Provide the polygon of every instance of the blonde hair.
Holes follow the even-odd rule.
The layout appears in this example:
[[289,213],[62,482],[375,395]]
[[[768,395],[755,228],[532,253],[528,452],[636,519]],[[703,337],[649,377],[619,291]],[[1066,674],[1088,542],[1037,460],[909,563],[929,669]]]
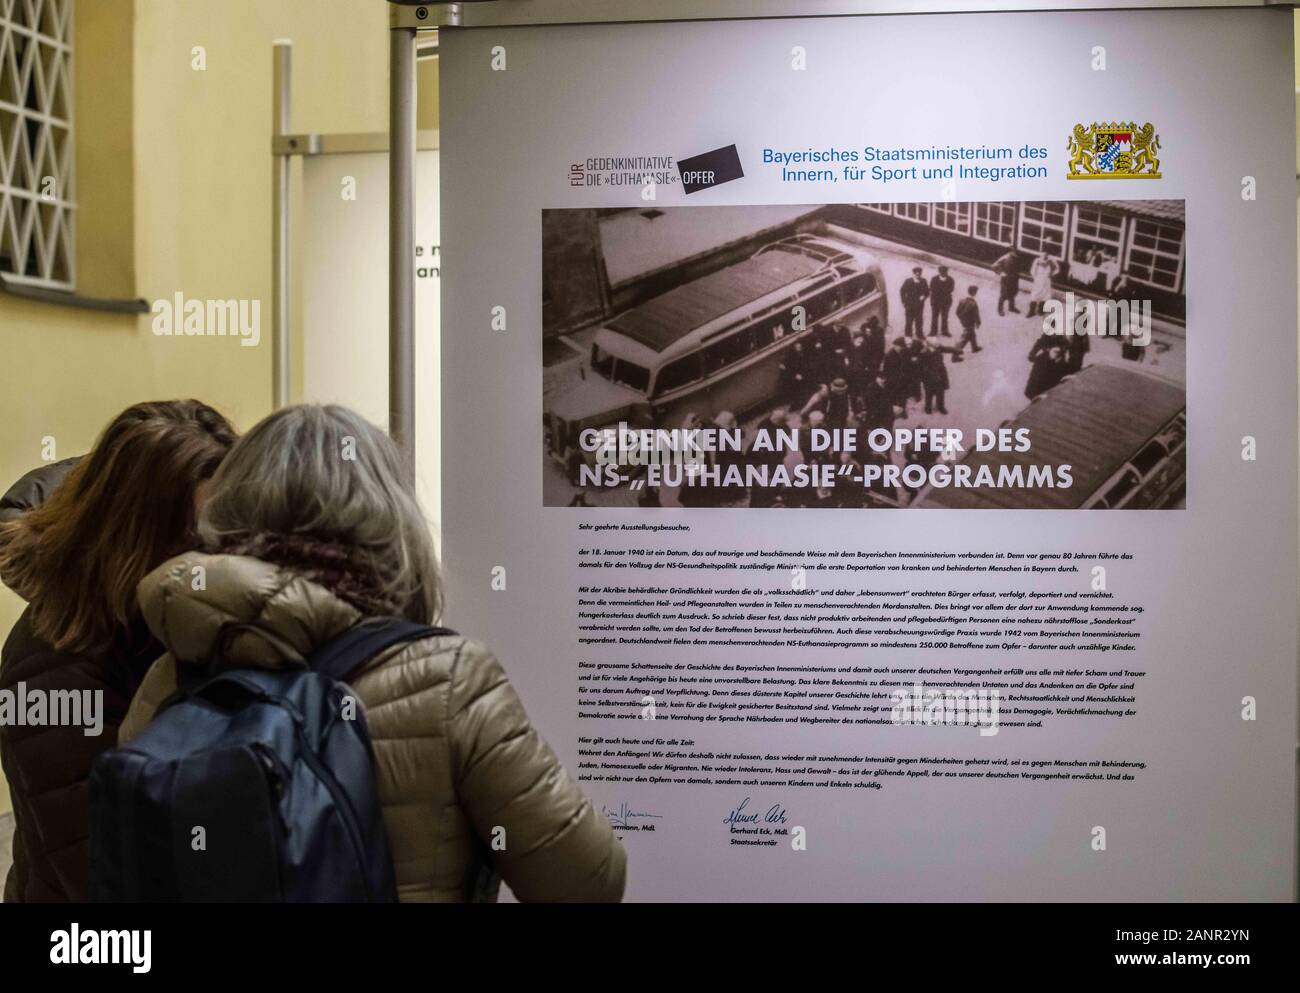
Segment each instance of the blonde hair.
[[410,464],[386,434],[355,412],[341,405],[291,405],[268,416],[240,438],[216,473],[197,528],[206,546],[216,551],[266,536],[305,536],[347,546],[370,571],[386,597],[402,607],[404,615],[423,624],[434,621],[442,610],[441,584],[430,531],[416,497]]

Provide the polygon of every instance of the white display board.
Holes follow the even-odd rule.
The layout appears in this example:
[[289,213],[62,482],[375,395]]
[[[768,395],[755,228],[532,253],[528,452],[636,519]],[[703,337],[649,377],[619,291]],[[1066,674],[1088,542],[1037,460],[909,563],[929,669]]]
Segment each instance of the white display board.
[[[628,847],[631,900],[1291,900],[1295,881],[1297,678],[1297,360],[1293,70],[1290,14],[1258,9],[1041,12],[442,30],[440,43],[446,269],[443,419],[448,621],[494,648],[540,729]],[[737,466],[743,483],[695,492],[627,463],[592,474],[579,435],[621,422],[670,431],[696,422],[739,434],[745,451],[704,455],[709,468]],[[974,348],[954,304],[949,338],[936,331],[932,298],[916,312],[934,353],[911,343],[904,284],[918,267],[929,291],[941,265],[981,310]],[[885,424],[886,440],[921,426],[960,433],[957,451],[814,449],[812,426]],[[1122,333],[1051,341],[1037,308],[1116,313],[1127,302]],[[800,450],[765,456],[754,445],[777,410]],[[860,359],[874,316],[906,358]],[[997,695],[994,715],[958,719],[952,702],[968,690]],[[835,466],[824,486],[800,487],[792,472]],[[921,485],[865,485],[889,466]],[[972,451],[980,432],[993,432],[994,452]],[[915,687],[930,717],[909,710]]]
[[[303,320],[303,399],[309,402],[346,404],[381,426],[388,426],[388,162],[387,153],[358,152],[304,157],[302,190]],[[423,444],[415,457],[421,500],[427,514],[436,521],[439,502],[439,466],[436,443],[440,431],[439,314],[440,265],[438,205],[439,151],[431,149],[417,152],[416,285],[416,431]]]

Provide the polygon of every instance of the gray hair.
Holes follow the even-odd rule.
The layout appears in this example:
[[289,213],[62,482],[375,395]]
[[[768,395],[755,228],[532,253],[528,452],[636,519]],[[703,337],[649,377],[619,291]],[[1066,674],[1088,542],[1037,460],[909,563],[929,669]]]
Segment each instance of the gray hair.
[[210,495],[198,519],[199,536],[213,550],[265,535],[307,535],[349,546],[365,560],[393,602],[406,605],[406,617],[426,624],[439,617],[442,603],[440,577],[430,531],[415,494],[411,465],[386,434],[355,412],[341,405],[303,405],[285,407],[260,421],[235,444],[212,479]]

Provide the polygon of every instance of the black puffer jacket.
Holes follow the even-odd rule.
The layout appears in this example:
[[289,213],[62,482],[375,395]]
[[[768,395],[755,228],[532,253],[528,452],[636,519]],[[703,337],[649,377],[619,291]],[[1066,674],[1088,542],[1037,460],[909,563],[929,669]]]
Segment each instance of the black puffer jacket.
[[[0,689],[17,692],[19,682],[29,691],[102,691],[102,734],[87,737],[82,727],[0,725],[0,765],[8,782],[15,814],[13,864],[5,883],[5,902],[55,902],[84,900],[87,869],[87,780],[94,757],[116,744],[118,729],[132,696],[149,665],[161,652],[142,621],[132,630],[122,632],[121,650],[98,658],[57,651],[31,631],[29,607],[12,629],[0,654]],[[0,499],[0,522],[12,520],[43,501],[78,460],[70,459],[28,473]]]
[[28,510],[40,505],[66,476],[71,469],[79,462],[81,457],[74,457],[34,469],[23,476],[0,498],[0,524],[15,520]]
[[24,683],[26,691],[102,691],[102,733],[88,737],[80,726],[0,726],[0,765],[8,782],[15,815],[13,864],[5,884],[4,902],[77,902],[85,900],[88,826],[87,781],[94,758],[116,745],[119,726],[125,716],[132,696],[152,661],[162,653],[142,622],[133,633],[137,649],[92,657],[57,651],[31,631],[29,609],[19,618],[0,652],[0,690],[18,691],[18,683]]

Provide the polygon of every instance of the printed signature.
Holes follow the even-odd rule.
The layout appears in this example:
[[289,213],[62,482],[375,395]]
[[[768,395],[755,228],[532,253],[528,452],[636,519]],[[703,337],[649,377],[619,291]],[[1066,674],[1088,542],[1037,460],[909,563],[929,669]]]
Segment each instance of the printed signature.
[[612,826],[619,828],[629,828],[633,827],[632,821],[643,818],[660,819],[662,815],[655,814],[650,812],[635,810],[627,802],[622,802],[615,809],[602,805],[601,812],[610,822]]
[[778,803],[772,804],[764,814],[748,810],[751,797],[746,797],[742,802],[731,810],[724,819],[724,823],[734,826],[740,824],[758,824],[761,817],[762,823],[773,824],[786,824],[786,812],[784,807]]

